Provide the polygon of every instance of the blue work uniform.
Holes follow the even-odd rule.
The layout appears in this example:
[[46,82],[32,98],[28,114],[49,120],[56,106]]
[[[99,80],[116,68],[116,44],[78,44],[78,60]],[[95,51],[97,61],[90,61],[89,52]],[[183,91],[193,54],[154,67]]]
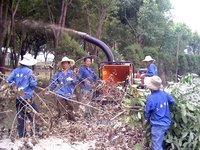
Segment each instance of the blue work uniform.
[[152,63],[148,65],[146,74],[145,75],[149,77],[156,75],[158,75],[157,68],[155,64],[153,63]]
[[98,77],[95,72],[94,67],[90,66],[91,67],[86,67],[86,65],[82,65],[79,70],[78,75],[78,77],[79,81],[83,82],[81,84],[81,88],[82,90],[91,91],[92,89],[92,85],[98,78]]
[[[72,98],[75,86],[76,80],[76,78],[73,78],[73,71],[70,69],[68,69],[65,74],[63,71],[57,71],[54,75],[50,82],[49,88],[52,90],[56,89],[55,90],[55,92],[58,94],[63,96],[67,98]],[[67,78],[70,77],[74,79],[71,81],[67,81]]]
[[160,90],[156,90],[158,91],[152,91],[152,93],[148,96],[145,108],[145,119],[150,121],[152,128],[151,127],[152,141],[152,150],[163,150],[162,145],[164,137],[164,135],[171,123],[170,110],[169,105],[174,103],[175,101],[173,97],[169,94],[164,91]]
[[[17,87],[18,88],[23,88],[24,93],[24,97],[23,95],[22,98],[18,96],[16,99],[16,106],[18,117],[18,129],[19,137],[24,137],[26,134],[26,132],[24,124],[25,124],[24,121],[28,118],[32,123],[33,119],[30,113],[26,112],[25,107],[26,109],[25,105],[28,105],[23,101],[26,100],[31,99],[33,96],[34,88],[36,87],[37,83],[37,81],[34,75],[33,76],[33,71],[29,68],[27,66],[21,65],[21,66],[13,70],[9,76],[8,75],[7,82],[10,83],[14,83]],[[34,101],[33,100],[30,104],[37,112],[38,110],[37,105],[36,105]]]

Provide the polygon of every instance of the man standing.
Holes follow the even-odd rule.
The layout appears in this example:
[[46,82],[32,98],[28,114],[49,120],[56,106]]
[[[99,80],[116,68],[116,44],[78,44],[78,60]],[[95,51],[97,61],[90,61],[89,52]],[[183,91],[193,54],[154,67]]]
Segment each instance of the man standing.
[[92,58],[91,57],[87,57],[85,58],[84,59],[84,65],[81,66],[78,73],[78,78],[81,82],[81,88],[84,94],[84,95],[91,94],[92,90],[92,86],[94,82],[95,83],[98,79],[98,78],[96,74],[93,66],[91,66],[92,62]]
[[[92,58],[90,57],[85,57],[84,60],[84,65],[81,66],[79,70],[78,75],[77,75],[80,82],[81,82],[80,85],[81,90],[84,98],[82,99],[84,100],[86,99],[90,101],[92,98],[94,93],[93,92],[93,84],[98,80],[98,76],[96,74],[93,66],[91,66],[92,62]],[[90,107],[86,107],[85,113],[85,117],[91,115],[92,113],[92,111]]]
[[151,93],[147,98],[145,109],[144,114],[145,112],[145,118],[148,122],[149,120],[151,125],[152,147],[152,150],[163,150],[162,145],[164,139],[164,135],[171,123],[171,121],[170,110],[169,105],[174,103],[175,101],[173,97],[169,94],[162,90],[160,90],[160,88],[162,81],[159,76],[153,76],[151,77],[146,77],[144,81],[145,85],[151,90]]
[[147,68],[147,71],[145,75],[146,76],[150,77],[156,75],[158,75],[157,70],[157,68],[155,64],[154,65],[155,60],[150,56],[146,56],[144,60],[142,61],[146,64]]
[[26,54],[25,56],[24,54],[23,60],[19,61],[20,65],[18,68],[14,69],[8,77],[7,80],[8,83],[13,83],[17,86],[18,90],[18,95],[16,99],[16,106],[18,122],[18,133],[20,138],[26,136],[25,121],[28,118],[32,123],[33,121],[33,119],[30,113],[31,112],[26,111],[29,106],[28,104],[30,104],[35,111],[39,111],[38,110],[36,103],[32,99],[35,86],[36,88],[37,82],[35,76],[33,75],[33,71],[28,67],[35,65],[37,62],[37,60],[32,57],[31,54]]
[[65,99],[58,96],[57,97],[57,105],[58,117],[62,116],[61,115],[61,109],[64,108],[67,112],[67,119],[71,121],[75,121],[75,119],[73,113],[73,106],[71,101],[66,99],[72,99],[72,98],[74,91],[76,79],[76,77],[73,77],[73,72],[70,67],[71,67],[75,64],[74,60],[70,59],[67,57],[63,57],[61,61],[58,64],[59,69],[54,75],[50,82],[49,88],[52,90],[56,89],[56,94],[61,95],[61,96],[67,98]]

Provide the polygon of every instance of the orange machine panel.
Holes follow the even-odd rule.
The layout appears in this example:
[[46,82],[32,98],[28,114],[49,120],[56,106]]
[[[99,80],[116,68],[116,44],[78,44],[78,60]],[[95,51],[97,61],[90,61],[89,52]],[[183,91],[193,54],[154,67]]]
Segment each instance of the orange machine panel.
[[129,64],[128,65],[124,64],[104,64],[102,67],[102,78],[103,80],[107,80],[111,78],[113,78],[111,79],[115,82],[121,82],[126,80],[128,75],[129,77],[132,74],[133,70],[133,66]]

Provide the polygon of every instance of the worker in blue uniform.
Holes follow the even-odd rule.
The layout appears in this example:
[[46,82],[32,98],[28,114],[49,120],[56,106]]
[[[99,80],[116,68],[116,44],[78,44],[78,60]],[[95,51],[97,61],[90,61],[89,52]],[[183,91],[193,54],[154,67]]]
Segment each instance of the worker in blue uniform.
[[145,75],[146,76],[150,77],[155,75],[156,77],[158,75],[157,68],[158,67],[154,64],[155,60],[150,56],[146,56],[144,60],[142,61],[146,64],[147,68],[147,71]]
[[[8,76],[7,81],[9,83],[14,83],[16,86],[18,90],[18,94],[19,93],[16,99],[17,121],[18,119],[18,133],[20,138],[26,136],[25,121],[28,118],[32,123],[33,121],[33,119],[30,113],[31,112],[26,111],[29,103],[35,111],[39,111],[38,110],[36,103],[32,100],[34,90],[37,84],[37,81],[34,75],[32,70],[29,67],[34,65],[38,62],[30,55],[32,54],[27,54],[23,56],[23,60],[19,61],[20,66],[12,71],[10,75]],[[37,125],[36,124],[37,132],[39,129]]]
[[59,118],[61,115],[61,109],[64,108],[67,112],[66,116],[68,120],[73,121],[75,121],[75,118],[73,114],[73,103],[69,100],[72,99],[74,92],[76,81],[76,76],[73,75],[73,72],[71,68],[75,63],[74,60],[70,59],[67,57],[63,57],[61,61],[58,64],[58,68],[59,68],[54,75],[50,82],[49,88],[51,89],[49,90],[54,90],[56,94],[60,95],[65,98],[60,98],[59,96],[55,97],[57,98],[57,108]]
[[[94,86],[95,82],[99,79],[96,73],[95,74],[95,70],[93,66],[92,65],[92,58],[88,56],[84,58],[84,66],[83,64],[80,68],[77,76],[79,81],[80,81],[80,88],[82,92],[82,101],[84,101],[84,99],[90,100],[88,101],[90,102],[92,98],[95,95],[93,95],[95,91],[94,90]],[[92,110],[91,109],[90,107],[86,107],[85,116],[86,116],[90,115]]]
[[175,102],[174,98],[168,93],[160,89],[162,81],[159,76],[154,76],[150,77],[146,77],[144,81],[145,84],[147,88],[151,89],[151,93],[147,98],[144,114],[146,120],[150,122],[151,126],[152,146],[152,150],[163,150],[162,143],[163,145],[164,136],[171,123],[170,108],[169,106]]
[[78,73],[78,78],[81,83],[81,88],[84,94],[91,93],[93,84],[98,80],[98,77],[96,73],[95,72],[94,67],[90,64],[92,64],[92,58],[90,57],[85,57],[84,60],[84,65],[81,66]]

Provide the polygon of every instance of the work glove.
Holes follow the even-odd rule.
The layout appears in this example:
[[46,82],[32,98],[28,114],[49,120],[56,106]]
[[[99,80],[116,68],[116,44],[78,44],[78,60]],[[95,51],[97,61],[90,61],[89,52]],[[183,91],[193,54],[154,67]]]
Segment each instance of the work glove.
[[17,90],[19,96],[24,96],[24,88],[23,87],[19,87]]
[[65,80],[69,83],[74,80],[72,79],[74,78],[69,77]]

